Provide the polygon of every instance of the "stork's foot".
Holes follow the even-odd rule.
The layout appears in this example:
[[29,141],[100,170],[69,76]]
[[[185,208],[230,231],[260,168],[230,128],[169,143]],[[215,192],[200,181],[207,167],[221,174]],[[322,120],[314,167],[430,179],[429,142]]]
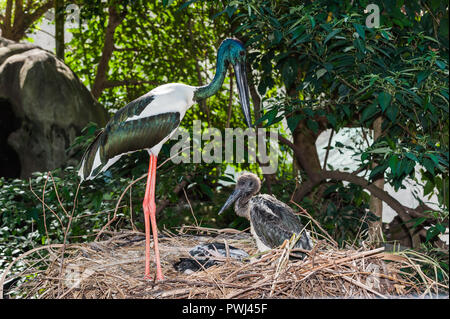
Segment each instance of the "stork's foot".
[[[157,274],[155,282],[156,280],[156,282],[160,282],[164,281],[164,276],[162,275],[158,276]],[[147,281],[153,281],[153,278],[149,275],[144,275],[144,280]]]
[[151,281],[152,279],[153,278],[149,275],[144,275],[144,280]]
[[161,274],[157,274],[156,279],[156,281],[164,281],[164,276]]

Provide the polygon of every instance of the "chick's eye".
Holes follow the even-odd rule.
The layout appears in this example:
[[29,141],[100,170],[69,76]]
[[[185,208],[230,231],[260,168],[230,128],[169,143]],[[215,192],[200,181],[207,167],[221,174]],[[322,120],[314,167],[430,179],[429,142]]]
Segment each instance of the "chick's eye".
[[240,51],[239,55],[240,54],[242,56],[246,55],[245,54],[245,52],[244,51]]

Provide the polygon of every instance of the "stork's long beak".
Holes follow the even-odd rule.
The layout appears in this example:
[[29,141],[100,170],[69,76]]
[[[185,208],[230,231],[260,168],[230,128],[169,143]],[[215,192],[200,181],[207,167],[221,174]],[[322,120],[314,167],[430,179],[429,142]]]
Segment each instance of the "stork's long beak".
[[231,195],[229,197],[222,208],[221,209],[218,214],[220,215],[221,214],[230,206],[241,196],[241,190],[239,189],[235,189]]
[[245,119],[247,123],[248,127],[252,128],[249,97],[249,92],[245,67],[245,63],[238,63],[234,65],[234,67],[240,102]]

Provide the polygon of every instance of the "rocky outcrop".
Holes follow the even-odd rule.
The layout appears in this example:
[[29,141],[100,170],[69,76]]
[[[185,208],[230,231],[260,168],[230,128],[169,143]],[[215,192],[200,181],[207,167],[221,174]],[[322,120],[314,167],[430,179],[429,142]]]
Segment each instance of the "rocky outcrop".
[[75,163],[65,152],[74,139],[89,122],[96,122],[101,128],[106,123],[108,115],[104,108],[95,100],[87,89],[70,69],[52,53],[34,45],[14,42],[0,37],[0,176],[27,178],[33,171],[44,171]]

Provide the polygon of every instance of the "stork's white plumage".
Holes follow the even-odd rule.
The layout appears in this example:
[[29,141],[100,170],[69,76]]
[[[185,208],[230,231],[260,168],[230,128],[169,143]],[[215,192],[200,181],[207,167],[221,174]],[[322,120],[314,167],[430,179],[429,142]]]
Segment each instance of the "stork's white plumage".
[[[149,101],[139,114],[132,115],[124,119],[123,122],[128,122],[132,125],[133,121],[149,119],[153,116],[169,113],[176,113],[178,118],[178,125],[175,125],[169,133],[160,141],[153,145],[149,148],[145,148],[150,155],[158,155],[162,146],[175,132],[188,109],[195,103],[194,98],[195,87],[179,83],[168,83],[160,86],[152,90],[138,99],[134,100],[126,106],[124,108],[133,106],[139,99],[143,99]],[[98,148],[95,153],[92,167],[90,169],[90,174],[85,177],[85,166],[86,156],[84,159],[78,173],[82,181],[93,179],[98,175],[108,169],[124,155],[143,150],[138,149],[118,154],[106,160],[103,164],[100,157],[101,148]]]

